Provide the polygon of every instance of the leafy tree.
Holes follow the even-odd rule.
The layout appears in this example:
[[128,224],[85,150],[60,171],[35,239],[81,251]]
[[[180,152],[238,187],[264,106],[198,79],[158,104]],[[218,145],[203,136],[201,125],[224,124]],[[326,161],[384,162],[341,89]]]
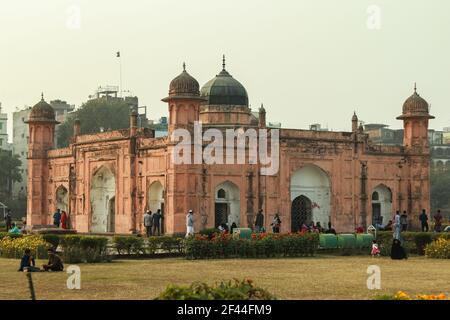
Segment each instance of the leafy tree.
[[11,197],[12,190],[12,186],[13,182],[21,182],[22,180],[20,172],[21,161],[18,155],[12,155],[12,153],[4,150],[0,150],[0,193]]
[[441,208],[448,208],[450,205],[450,170],[431,170],[430,181],[431,179],[431,200],[432,210],[435,211]]
[[127,102],[120,100],[94,99],[85,103],[76,111],[68,116],[64,122],[58,127],[58,148],[67,147],[73,134],[73,127],[75,119],[79,119],[81,123],[81,133],[84,134],[95,133],[100,132],[100,128],[102,127],[106,130],[115,130],[129,127],[129,121],[130,107]]

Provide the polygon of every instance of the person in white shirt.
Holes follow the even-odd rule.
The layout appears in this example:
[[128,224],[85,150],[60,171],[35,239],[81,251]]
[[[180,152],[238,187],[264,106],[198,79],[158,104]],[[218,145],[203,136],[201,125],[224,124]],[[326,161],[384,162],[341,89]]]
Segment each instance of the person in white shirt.
[[187,228],[186,237],[187,239],[190,235],[194,235],[194,223],[193,214],[193,210],[189,210],[189,212],[186,217],[186,226]]

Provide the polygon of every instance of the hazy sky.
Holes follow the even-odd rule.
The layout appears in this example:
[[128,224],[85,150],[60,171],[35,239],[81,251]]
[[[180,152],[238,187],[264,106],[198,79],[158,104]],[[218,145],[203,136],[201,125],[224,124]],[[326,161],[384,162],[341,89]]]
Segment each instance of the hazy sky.
[[[403,102],[412,92],[416,80],[419,92],[432,106],[431,113],[437,117],[430,126],[438,129],[450,125],[450,1],[446,0],[347,0],[343,1],[329,0],[176,0],[0,0],[0,100],[8,113],[19,107],[36,104],[43,90],[47,100],[60,98],[78,106],[100,85],[117,85],[119,81],[119,67],[115,52],[121,50],[124,88],[138,96],[141,104],[149,107],[149,118],[155,119],[167,114],[167,105],[159,100],[167,95],[170,80],[181,72],[182,62],[186,61],[188,70],[202,85],[220,71],[222,53],[227,55],[227,70],[247,88],[251,105],[255,110],[263,101],[270,121],[282,122],[283,127],[306,128],[312,123],[320,123],[334,130],[350,130],[353,111],[365,122],[382,122],[399,128],[402,123],[394,118],[400,114]],[[368,28],[368,19],[375,16],[367,11],[370,5],[377,5],[381,10],[380,30]],[[78,9],[80,13],[79,29],[76,18]]]

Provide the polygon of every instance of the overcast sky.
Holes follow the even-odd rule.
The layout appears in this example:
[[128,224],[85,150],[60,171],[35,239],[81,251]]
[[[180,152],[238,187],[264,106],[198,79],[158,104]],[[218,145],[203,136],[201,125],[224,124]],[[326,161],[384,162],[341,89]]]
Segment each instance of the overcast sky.
[[[17,107],[36,104],[42,90],[47,100],[60,98],[78,106],[101,85],[117,85],[119,81],[119,66],[115,51],[122,52],[123,87],[139,97],[141,105],[149,106],[148,117],[155,120],[167,113],[167,105],[159,100],[167,95],[170,80],[181,72],[183,60],[187,62],[187,69],[202,85],[220,71],[222,53],[227,55],[227,70],[247,88],[252,109],[264,103],[270,121],[282,122],[283,127],[306,128],[312,123],[320,123],[334,130],[350,130],[353,110],[367,123],[384,123],[400,128],[402,123],[394,118],[400,114],[403,102],[413,91],[413,84],[417,81],[418,91],[432,106],[431,113],[437,117],[430,126],[437,129],[450,125],[450,0],[347,0],[343,1],[329,0],[129,0],[0,0],[0,100],[5,111],[12,112]],[[377,5],[381,12],[379,25],[376,12],[371,5]]]

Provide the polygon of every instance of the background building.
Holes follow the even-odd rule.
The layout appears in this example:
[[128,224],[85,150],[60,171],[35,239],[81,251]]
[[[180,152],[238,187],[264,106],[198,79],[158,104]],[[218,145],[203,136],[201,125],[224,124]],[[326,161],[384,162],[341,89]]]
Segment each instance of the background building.
[[0,149],[10,151],[12,147],[8,140],[7,126],[8,116],[7,114],[2,112],[2,107],[0,102]]

